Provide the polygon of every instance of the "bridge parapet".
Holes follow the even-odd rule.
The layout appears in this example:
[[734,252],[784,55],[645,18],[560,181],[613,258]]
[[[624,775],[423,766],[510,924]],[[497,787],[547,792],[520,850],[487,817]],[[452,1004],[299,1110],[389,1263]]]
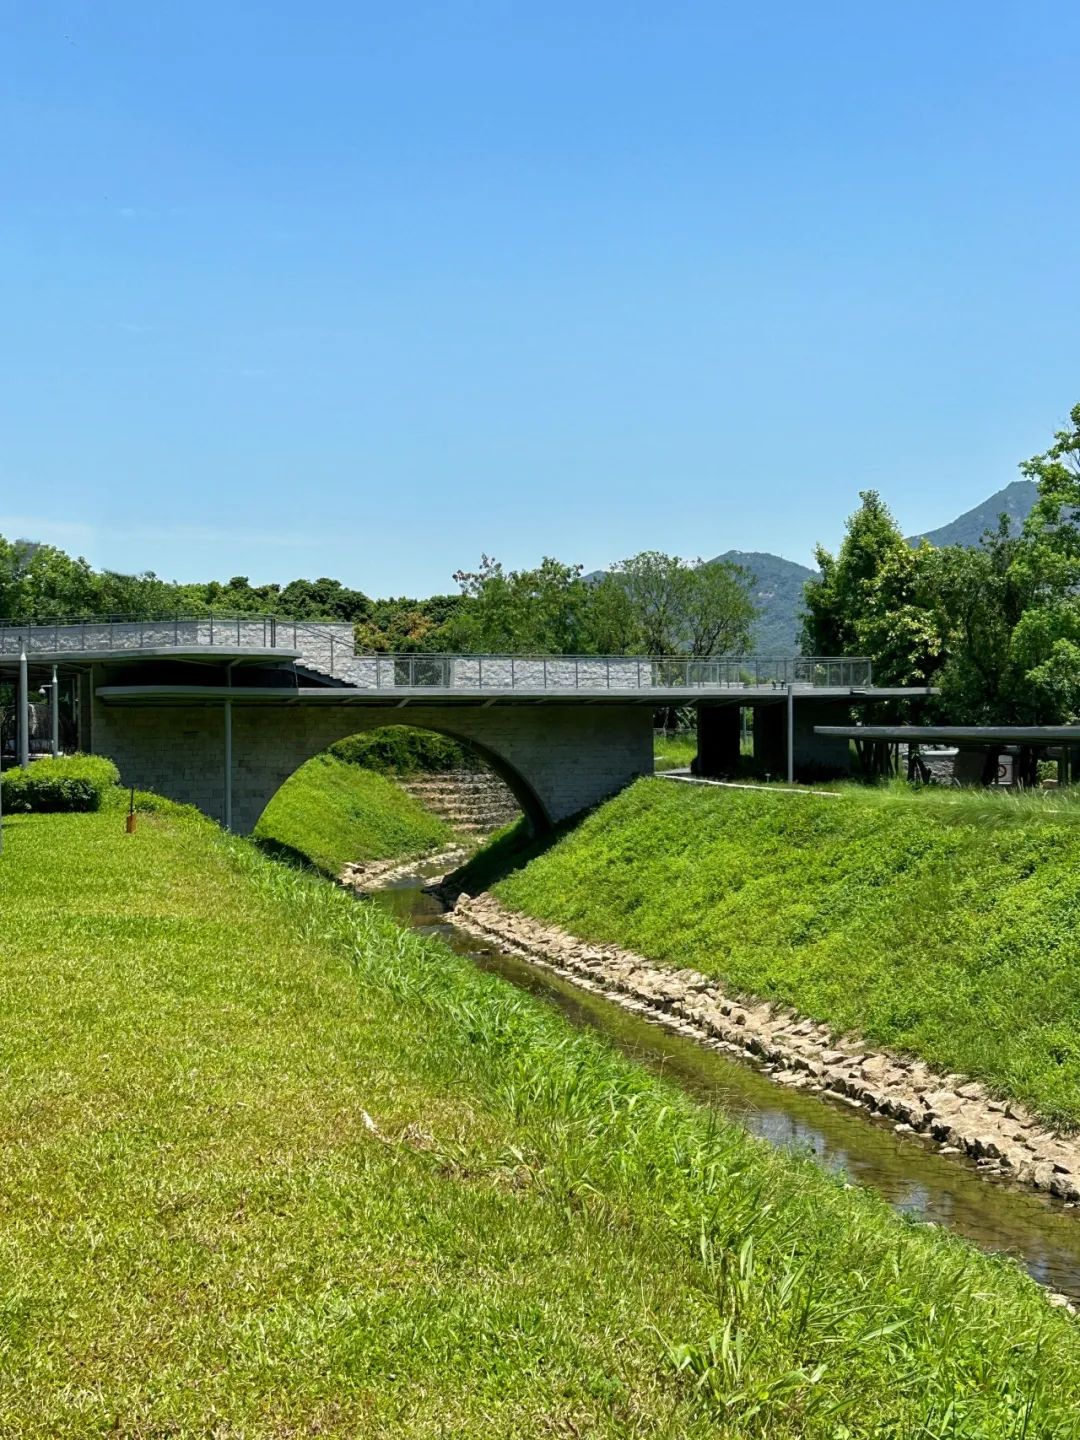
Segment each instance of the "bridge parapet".
[[149,618],[111,617],[53,621],[0,621],[0,655],[17,655],[24,647],[28,655],[49,654],[78,656],[115,653],[121,656],[140,651],[221,649],[224,653],[271,649],[296,650],[332,666],[355,655],[353,627],[347,623],[292,621],[269,616],[211,614],[203,617],[163,616]]
[[800,690],[869,687],[872,683],[871,661],[860,657],[802,657],[739,655],[706,658],[584,655],[574,656],[430,654],[357,654],[351,623],[285,620],[271,616],[213,614],[204,616],[110,617],[49,622],[0,622],[0,656],[17,656],[24,647],[29,656],[132,659],[140,652],[221,652],[222,656],[281,650],[283,663],[294,660],[318,674],[361,690],[405,689],[524,692],[786,689],[789,685]]

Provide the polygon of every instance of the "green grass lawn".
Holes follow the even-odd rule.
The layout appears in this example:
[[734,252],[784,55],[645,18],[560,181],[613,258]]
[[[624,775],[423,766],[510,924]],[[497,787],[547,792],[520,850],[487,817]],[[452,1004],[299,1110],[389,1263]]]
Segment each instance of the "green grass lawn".
[[258,823],[256,834],[261,840],[308,859],[325,873],[337,877],[346,863],[415,854],[450,841],[455,837],[444,821],[426,809],[391,778],[324,753],[305,763],[277,792]]
[[165,810],[126,837],[119,810],[10,819],[0,869],[0,1128],[0,1434],[24,1436],[645,1437],[1074,1436],[1080,1427],[1080,1331],[1015,1268],[898,1216],[801,1159],[772,1152],[567,1024],[553,1011],[314,876],[277,864],[201,819]]
[[688,768],[697,754],[697,740],[696,733],[682,733],[668,734],[657,732],[654,739],[654,767],[656,771],[680,768]]
[[839,798],[688,787],[645,780],[602,807],[552,849],[494,887],[505,902],[592,940],[615,941],[663,963],[696,968],[749,995],[776,999],[836,1027],[984,1080],[1000,1095],[1021,1099],[1057,1123],[1080,1124],[1080,807],[1060,797],[1028,800],[929,791],[845,789]]

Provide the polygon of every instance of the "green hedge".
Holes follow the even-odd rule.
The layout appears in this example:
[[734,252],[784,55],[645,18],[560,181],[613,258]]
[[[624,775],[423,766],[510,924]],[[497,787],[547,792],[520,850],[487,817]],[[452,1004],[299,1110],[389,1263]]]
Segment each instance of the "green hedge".
[[3,809],[10,813],[95,811],[99,809],[106,794],[119,783],[119,771],[110,760],[97,756],[76,755],[55,759],[49,758],[34,761],[27,770],[15,769],[5,772],[0,780]]

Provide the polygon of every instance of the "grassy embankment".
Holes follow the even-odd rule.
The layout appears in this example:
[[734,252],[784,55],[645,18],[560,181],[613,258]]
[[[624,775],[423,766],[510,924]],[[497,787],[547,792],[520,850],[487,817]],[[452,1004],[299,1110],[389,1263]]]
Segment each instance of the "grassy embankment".
[[452,829],[387,776],[340,759],[329,753],[314,757],[287,780],[268,805],[257,826],[256,835],[270,849],[310,861],[323,872],[336,877],[346,863],[418,854],[454,840]]
[[313,876],[276,864],[200,819],[164,810],[125,837],[120,812],[9,818],[0,875],[3,957],[0,967],[0,1195],[1,1433],[25,1436],[552,1435],[701,1437],[1074,1436],[1080,1428],[1080,1331],[1013,1267],[896,1216],[882,1203],[724,1124],[530,998]]
[[654,734],[654,769],[658,771],[689,767],[697,752],[697,739],[695,733],[678,733],[668,734],[661,731]]
[[776,999],[837,1028],[985,1081],[998,1095],[1020,1099],[1057,1124],[1080,1125],[1080,805],[1059,795],[1016,800],[1008,796],[847,787],[839,798],[701,789],[645,780],[601,808],[555,846],[493,887],[506,903],[593,940],[618,942],[661,963],[697,968],[746,994]]

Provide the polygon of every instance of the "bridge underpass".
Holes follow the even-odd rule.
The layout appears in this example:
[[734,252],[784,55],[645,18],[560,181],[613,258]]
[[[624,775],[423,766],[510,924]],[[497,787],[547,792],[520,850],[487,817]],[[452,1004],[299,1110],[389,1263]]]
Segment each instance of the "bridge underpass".
[[664,657],[380,656],[355,654],[351,627],[239,617],[192,620],[176,617],[166,621],[0,626],[0,680],[18,676],[20,652],[32,677],[57,670],[62,687],[74,687],[80,749],[109,756],[119,766],[123,782],[190,804],[237,832],[250,832],[275,790],[303,763],[341,738],[391,723],[435,730],[475,748],[508,783],[535,827],[551,826],[602,801],[653,768],[653,714],[659,707],[692,706],[698,713],[700,773],[722,775],[738,772],[740,708],[754,710],[755,763],[776,776],[849,768],[849,745],[814,732],[817,725],[849,721],[853,707],[929,692],[874,688],[868,662],[862,659],[725,657],[703,661]]

